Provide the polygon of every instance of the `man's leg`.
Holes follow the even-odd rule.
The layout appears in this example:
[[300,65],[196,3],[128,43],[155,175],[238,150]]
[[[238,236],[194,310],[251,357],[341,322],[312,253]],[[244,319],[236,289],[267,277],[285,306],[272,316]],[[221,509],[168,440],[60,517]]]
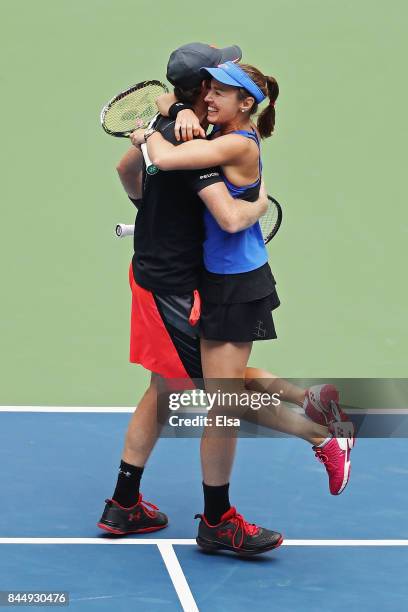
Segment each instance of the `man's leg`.
[[157,404],[159,375],[152,373],[150,385],[143,396],[131,418],[126,434],[124,447],[122,455],[122,459],[128,463],[143,467],[146,463],[151,453],[158,438],[159,432],[159,427],[157,421]]
[[107,500],[106,507],[98,526],[110,532],[120,534],[149,532],[165,527],[168,522],[167,517],[151,504],[144,502],[139,490],[141,477],[146,463],[157,440],[160,430],[157,417],[158,376],[152,373],[150,386],[146,391],[131,419],[127,430],[118,477],[114,493],[111,500]]
[[157,414],[157,384],[158,376],[152,373],[150,385],[143,396],[131,418],[126,434],[125,441],[116,487],[112,499],[122,506],[129,507],[137,503],[139,496],[140,481],[143,473],[144,467],[157,440],[158,435]]

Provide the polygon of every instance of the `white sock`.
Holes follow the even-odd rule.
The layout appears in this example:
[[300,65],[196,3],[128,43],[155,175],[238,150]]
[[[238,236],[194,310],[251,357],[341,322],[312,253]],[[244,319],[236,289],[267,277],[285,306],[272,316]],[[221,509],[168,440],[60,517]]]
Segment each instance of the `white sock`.
[[331,436],[327,438],[320,444],[315,446],[318,447],[322,447],[326,445],[332,438],[332,436]]

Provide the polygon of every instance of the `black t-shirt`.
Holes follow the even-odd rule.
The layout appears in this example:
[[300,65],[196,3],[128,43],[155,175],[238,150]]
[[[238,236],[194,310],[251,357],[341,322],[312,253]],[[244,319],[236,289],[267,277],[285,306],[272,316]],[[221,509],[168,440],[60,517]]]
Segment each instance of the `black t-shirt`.
[[[185,294],[197,288],[202,270],[202,245],[204,238],[204,225],[203,221],[204,205],[197,194],[205,187],[223,180],[217,167],[203,170],[183,171],[160,171],[154,175],[144,174],[143,200],[138,202],[139,208],[135,222],[134,245],[134,253],[132,262],[134,278],[139,285],[158,294]],[[170,143],[177,144],[174,133],[174,121],[167,118],[161,117],[155,126]]]

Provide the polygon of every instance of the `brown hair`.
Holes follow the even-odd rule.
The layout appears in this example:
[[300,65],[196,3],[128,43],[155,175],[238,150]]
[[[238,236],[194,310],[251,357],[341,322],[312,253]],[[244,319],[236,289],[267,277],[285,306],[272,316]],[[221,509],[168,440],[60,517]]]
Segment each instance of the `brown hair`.
[[[238,65],[256,84],[269,99],[269,104],[260,114],[257,121],[257,127],[261,137],[266,138],[270,136],[274,130],[275,122],[275,103],[279,93],[279,89],[277,81],[273,77],[263,75],[258,69],[250,65],[240,63]],[[238,99],[243,100],[251,95],[245,88],[238,88]],[[258,105],[255,101],[250,111],[250,115],[255,114],[258,109]]]
[[179,102],[183,102],[189,104],[195,104],[202,92],[202,87],[201,82],[199,85],[193,88],[189,89],[183,89],[179,86],[174,87],[174,94],[176,98]]

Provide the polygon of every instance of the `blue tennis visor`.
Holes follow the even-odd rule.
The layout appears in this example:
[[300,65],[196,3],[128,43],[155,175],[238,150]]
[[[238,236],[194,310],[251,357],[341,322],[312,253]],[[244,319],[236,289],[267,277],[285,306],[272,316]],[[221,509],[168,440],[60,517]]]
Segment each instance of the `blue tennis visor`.
[[200,68],[200,73],[205,76],[206,73],[218,81],[224,84],[236,87],[243,87],[254,97],[257,103],[262,102],[266,97],[265,95],[255,82],[250,78],[248,74],[237,65],[229,60],[215,68],[206,67]]

